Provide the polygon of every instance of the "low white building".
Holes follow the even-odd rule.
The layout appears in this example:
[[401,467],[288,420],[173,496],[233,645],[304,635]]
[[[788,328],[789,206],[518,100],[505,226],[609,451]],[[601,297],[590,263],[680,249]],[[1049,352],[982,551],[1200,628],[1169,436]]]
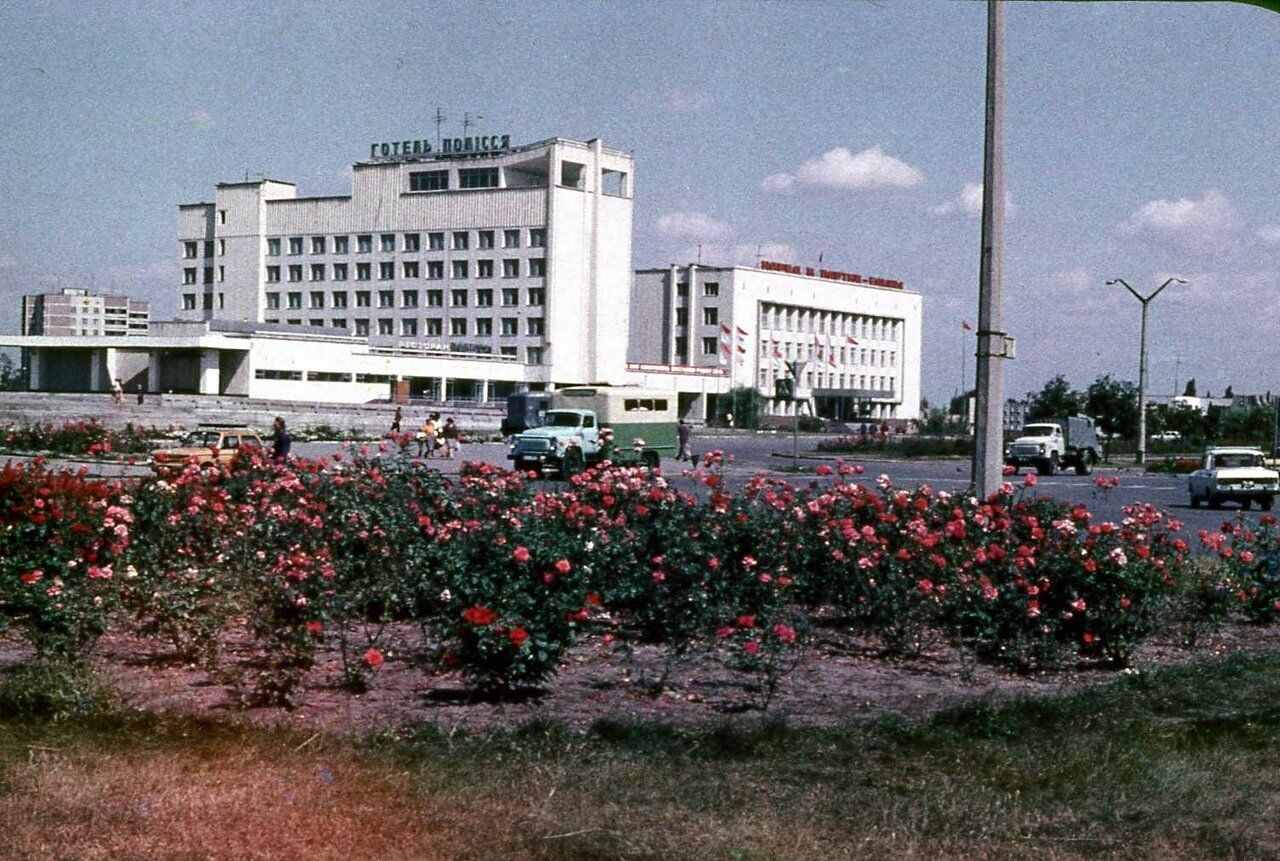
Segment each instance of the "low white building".
[[[836,271],[764,262],[758,267],[717,267],[693,265],[637,270],[633,282],[629,358],[633,361],[725,369],[731,386],[752,386],[769,400],[769,413],[782,416],[799,410],[839,420],[869,419],[906,421],[919,418],[922,303],[920,294],[905,290],[901,282]],[[775,398],[777,380],[788,378],[787,362],[804,361],[796,401]]]

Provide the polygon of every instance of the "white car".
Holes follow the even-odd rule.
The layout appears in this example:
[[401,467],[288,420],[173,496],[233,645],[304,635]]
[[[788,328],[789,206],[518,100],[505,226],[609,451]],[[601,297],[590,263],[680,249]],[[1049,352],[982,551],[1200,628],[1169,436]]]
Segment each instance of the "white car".
[[1246,510],[1256,501],[1263,510],[1271,511],[1277,493],[1280,489],[1280,473],[1267,467],[1262,452],[1257,448],[1207,448],[1200,468],[1189,476],[1188,483],[1191,507],[1195,508],[1204,503],[1215,509],[1224,501],[1236,501]]
[[1177,442],[1182,440],[1182,434],[1178,431],[1169,430],[1153,434],[1148,438],[1153,441],[1168,442]]

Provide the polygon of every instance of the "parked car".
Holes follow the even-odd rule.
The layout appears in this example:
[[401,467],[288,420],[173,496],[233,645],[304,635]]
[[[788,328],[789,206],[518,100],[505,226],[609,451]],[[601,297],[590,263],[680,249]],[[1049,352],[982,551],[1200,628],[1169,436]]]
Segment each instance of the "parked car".
[[1179,431],[1171,430],[1168,430],[1149,435],[1150,441],[1165,442],[1180,442],[1183,437]]
[[152,452],[150,465],[157,474],[182,470],[192,457],[202,466],[212,465],[229,466],[244,449],[250,447],[263,448],[262,440],[255,430],[246,426],[222,425],[200,425],[185,436],[176,446],[157,449]]
[[1253,448],[1215,447],[1206,450],[1200,467],[1188,477],[1188,485],[1191,507],[1196,508],[1205,502],[1212,508],[1219,508],[1224,501],[1236,501],[1246,511],[1256,500],[1263,510],[1271,511],[1277,493],[1280,489],[1280,473],[1267,467],[1261,451]]

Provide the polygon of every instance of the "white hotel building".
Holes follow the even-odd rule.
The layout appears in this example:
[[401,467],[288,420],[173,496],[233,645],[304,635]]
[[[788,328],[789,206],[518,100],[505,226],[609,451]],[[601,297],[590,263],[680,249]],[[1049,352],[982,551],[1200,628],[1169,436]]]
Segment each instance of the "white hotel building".
[[[630,356],[635,362],[727,368],[732,386],[753,386],[767,398],[773,415],[791,414],[798,408],[836,419],[910,420],[919,418],[920,395],[922,295],[905,290],[900,282],[834,271],[765,263],[761,268],[690,266],[637,270],[632,285],[632,306],[639,312],[631,315]],[[787,377],[786,362],[805,361],[796,401],[774,399],[776,381]]]

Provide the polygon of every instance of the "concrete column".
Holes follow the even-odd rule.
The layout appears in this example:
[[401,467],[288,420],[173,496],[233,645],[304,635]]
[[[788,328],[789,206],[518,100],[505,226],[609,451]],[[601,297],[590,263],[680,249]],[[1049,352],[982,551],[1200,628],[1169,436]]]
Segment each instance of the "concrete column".
[[[678,291],[677,286],[679,271],[677,265],[673,263],[669,267],[667,299],[669,307],[668,332],[668,348],[665,360],[668,365],[679,365],[688,361],[678,353],[676,348]],[[686,326],[686,333],[692,327]]]
[[438,399],[441,403],[448,401],[448,378],[442,376],[439,380],[439,392]]
[[104,364],[105,366],[104,355],[105,351],[101,349],[94,349],[90,351],[90,363],[89,386],[89,391],[103,391],[102,384],[105,375]]
[[162,351],[158,350],[149,350],[147,382],[146,391],[153,393],[159,393],[161,390],[161,379]]
[[113,387],[113,383],[119,374],[119,351],[115,348],[106,348],[104,351],[104,358],[103,369],[104,373],[103,382],[103,391],[111,391]]
[[478,403],[483,404],[488,404],[490,397],[490,381],[484,379],[480,381],[480,385]]
[[198,390],[200,394],[219,394],[220,386],[220,376],[219,351],[215,349],[201,349],[200,354],[200,365]]
[[26,353],[26,359],[28,370],[28,386],[30,391],[37,391],[41,390],[42,377],[42,351],[36,348],[27,348]]

